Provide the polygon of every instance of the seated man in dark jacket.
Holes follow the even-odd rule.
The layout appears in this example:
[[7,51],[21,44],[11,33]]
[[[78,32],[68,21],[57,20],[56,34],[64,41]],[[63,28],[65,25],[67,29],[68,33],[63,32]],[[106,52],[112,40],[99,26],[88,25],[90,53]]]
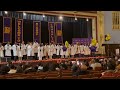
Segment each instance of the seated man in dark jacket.
[[11,70],[10,69],[7,65],[3,65],[2,67],[1,65],[1,69],[0,74],[2,75],[9,74],[7,73]]

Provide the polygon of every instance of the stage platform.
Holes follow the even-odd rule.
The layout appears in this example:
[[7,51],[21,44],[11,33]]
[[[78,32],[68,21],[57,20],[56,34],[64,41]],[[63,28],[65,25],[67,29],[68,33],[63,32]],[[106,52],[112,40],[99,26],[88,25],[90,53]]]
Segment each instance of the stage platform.
[[[27,63],[31,63],[35,64],[33,63],[46,62],[60,62],[68,60],[69,62],[69,60],[72,61],[81,60],[85,60],[98,59],[103,59],[107,57],[104,56],[100,56],[96,57],[89,57],[75,58],[67,58],[63,59],[61,58],[57,59],[53,59],[43,60],[26,60],[18,61],[20,60],[16,61],[12,61],[13,64],[18,64],[23,63],[21,64]],[[0,62],[0,64],[7,64],[9,62]]]

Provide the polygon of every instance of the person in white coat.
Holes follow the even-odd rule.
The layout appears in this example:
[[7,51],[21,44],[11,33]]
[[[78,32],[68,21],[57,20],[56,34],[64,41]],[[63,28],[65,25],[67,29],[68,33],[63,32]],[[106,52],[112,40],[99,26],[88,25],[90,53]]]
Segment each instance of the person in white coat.
[[11,46],[9,42],[5,45],[5,57],[9,57],[10,61],[11,59]]
[[53,55],[53,52],[54,48],[52,44],[51,44],[49,45],[48,46],[48,53],[49,59],[52,59]]
[[0,42],[0,63],[1,61],[4,56],[4,48]]
[[30,61],[32,54],[32,43],[29,43],[27,47],[27,56]]
[[26,53],[27,55],[26,44],[25,46],[24,41],[22,41],[21,46],[23,51],[21,52],[23,52],[23,56],[22,60],[26,60],[27,58],[25,57],[27,57]]
[[55,44],[52,44],[53,48],[53,58],[56,58],[57,51],[56,46]]
[[17,49],[18,46],[16,42],[15,42],[13,46],[12,44],[12,47],[14,59],[16,62],[18,54]]
[[34,55],[34,59],[37,60],[38,50],[38,46],[39,46],[38,42],[35,41],[33,44]]
[[42,60],[44,55],[43,54],[43,45],[39,45],[41,46],[38,46],[38,54],[39,60]]
[[71,57],[74,58],[75,53],[73,44],[72,43],[70,50]]
[[18,48],[17,46],[18,55],[18,59],[21,60],[22,60],[23,54],[23,49],[21,44],[19,42]]
[[43,47],[44,58],[47,59],[48,59],[48,47],[47,42]]
[[60,47],[59,43],[56,47],[57,51],[56,56],[57,54],[57,58],[60,58]]
[[84,45],[81,44],[80,47],[80,51],[81,57],[84,57]]
[[61,58],[64,58],[64,54],[65,55],[63,50],[63,46],[65,45],[61,45],[60,48],[60,52]]

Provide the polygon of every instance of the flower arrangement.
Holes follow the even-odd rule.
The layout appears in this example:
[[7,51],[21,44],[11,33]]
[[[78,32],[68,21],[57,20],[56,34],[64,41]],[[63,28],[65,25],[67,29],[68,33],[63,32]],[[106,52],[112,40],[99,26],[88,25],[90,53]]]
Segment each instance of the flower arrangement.
[[105,41],[109,41],[111,38],[110,34],[106,34],[105,37]]
[[69,46],[69,45],[68,41],[65,41],[65,47],[68,48]]
[[97,41],[95,40],[97,39],[92,39],[91,44],[92,46],[96,46]]
[[91,47],[90,48],[91,52],[96,52],[96,47],[97,49],[96,45],[97,43],[96,39],[92,39],[91,42]]

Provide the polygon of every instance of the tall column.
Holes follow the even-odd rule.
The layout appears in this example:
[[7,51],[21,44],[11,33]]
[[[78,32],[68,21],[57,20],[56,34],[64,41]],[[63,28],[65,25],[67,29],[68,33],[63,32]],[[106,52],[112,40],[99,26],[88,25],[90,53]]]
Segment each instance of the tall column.
[[96,32],[96,18],[92,18],[92,35],[93,39],[96,39],[96,35],[97,37]]
[[105,47],[101,45],[104,43],[104,12],[102,11],[98,11],[97,14],[98,14],[97,17],[97,28],[98,32],[97,33],[98,37],[99,49],[99,53],[101,54],[105,54]]

